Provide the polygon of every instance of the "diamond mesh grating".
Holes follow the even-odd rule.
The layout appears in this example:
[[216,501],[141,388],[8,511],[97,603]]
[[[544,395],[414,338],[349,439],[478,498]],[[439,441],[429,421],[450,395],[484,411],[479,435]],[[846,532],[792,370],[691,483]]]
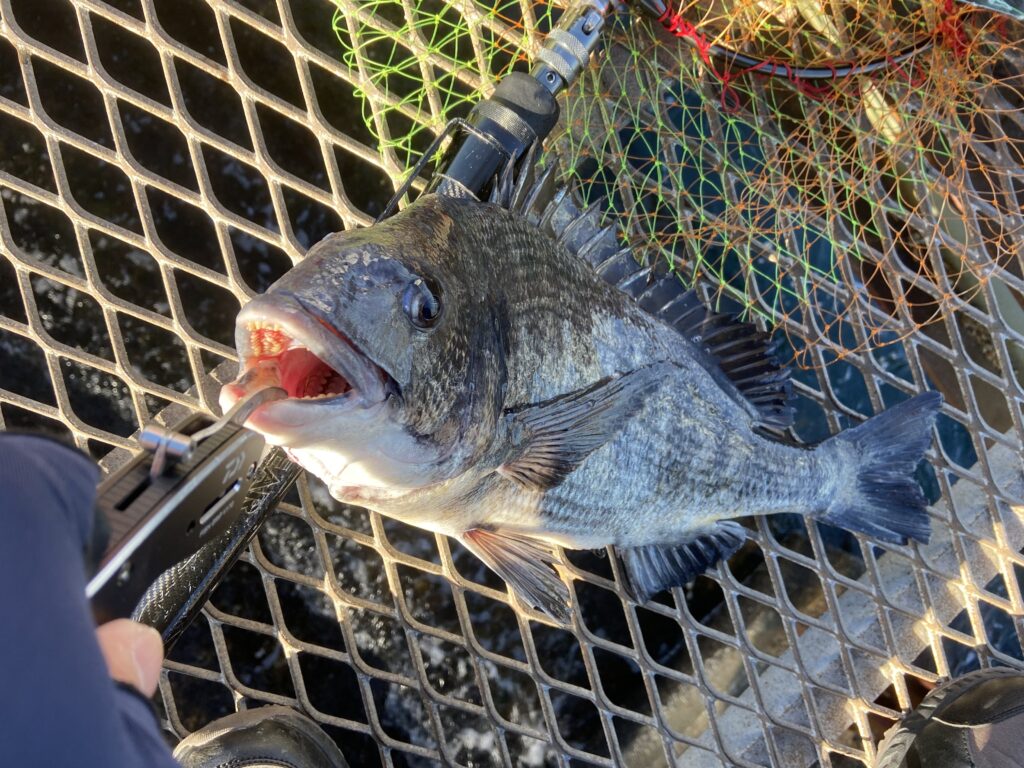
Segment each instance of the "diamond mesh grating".
[[[727,566],[643,607],[629,602],[616,584],[615,563],[590,553],[568,553],[576,609],[572,630],[555,627],[537,613],[511,609],[503,585],[458,545],[331,501],[316,481],[302,478],[167,661],[159,698],[169,729],[180,736],[235,708],[273,702],[299,706],[327,728],[354,765],[519,764],[855,765],[869,761],[881,732],[936,681],[981,665],[1022,665],[1024,544],[1020,450],[1024,338],[1011,319],[1024,294],[1018,267],[1011,266],[981,288],[983,296],[897,344],[843,355],[822,330],[791,325],[789,335],[815,338],[812,365],[799,374],[800,437],[815,440],[933,381],[949,401],[927,482],[935,499],[932,543],[925,547],[882,547],[792,518],[750,521],[753,539]],[[362,77],[359,50],[342,64],[331,24],[333,5],[322,1],[0,0],[0,427],[45,426],[65,433],[96,456],[131,445],[130,434],[170,403],[209,410],[217,397],[211,370],[232,357],[230,332],[239,303],[271,283],[326,232],[368,223],[390,196],[407,160],[394,145],[378,154],[353,89],[363,88],[373,114],[398,112],[424,124],[433,120]],[[366,6],[345,1],[350,22],[365,21]],[[854,313],[876,312],[864,302],[852,302]]]

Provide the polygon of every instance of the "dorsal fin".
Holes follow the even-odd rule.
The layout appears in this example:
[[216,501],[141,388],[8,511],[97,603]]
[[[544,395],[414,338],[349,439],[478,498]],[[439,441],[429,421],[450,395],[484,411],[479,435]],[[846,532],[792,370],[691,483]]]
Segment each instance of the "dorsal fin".
[[789,404],[791,389],[788,370],[782,368],[774,356],[769,336],[752,325],[707,309],[695,290],[687,290],[677,276],[662,259],[646,265],[638,261],[632,248],[620,246],[614,227],[601,225],[601,212],[596,204],[582,210],[568,187],[559,184],[557,165],[552,163],[538,174],[527,157],[517,183],[502,196],[505,207],[518,212],[573,253],[588,262],[603,279],[631,296],[644,310],[677,329],[698,351],[697,359],[725,388],[752,405],[758,412],[761,426],[773,432],[783,430],[793,422],[794,410]]

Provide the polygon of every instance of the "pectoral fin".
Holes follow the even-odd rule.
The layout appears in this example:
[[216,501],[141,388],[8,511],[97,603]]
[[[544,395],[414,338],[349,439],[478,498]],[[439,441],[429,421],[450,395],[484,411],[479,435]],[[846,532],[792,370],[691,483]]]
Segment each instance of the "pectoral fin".
[[507,583],[508,587],[524,602],[540,609],[556,620],[566,624],[570,622],[569,590],[559,577],[553,566],[558,559],[553,547],[540,540],[519,534],[481,529],[473,529],[465,533],[460,539],[468,548]]
[[517,457],[499,466],[497,472],[531,490],[542,490],[557,485],[591,453],[610,439],[642,407],[643,401],[665,376],[671,363],[658,363],[624,374],[602,379],[586,389],[506,413],[506,425]]
[[740,524],[730,521],[716,523],[712,528],[697,531],[689,540],[670,546],[651,545],[631,548],[615,548],[625,569],[627,578],[625,586],[631,597],[640,603],[646,602],[651,596],[664,589],[685,585],[720,561],[730,556],[742,545],[746,538],[746,530]]

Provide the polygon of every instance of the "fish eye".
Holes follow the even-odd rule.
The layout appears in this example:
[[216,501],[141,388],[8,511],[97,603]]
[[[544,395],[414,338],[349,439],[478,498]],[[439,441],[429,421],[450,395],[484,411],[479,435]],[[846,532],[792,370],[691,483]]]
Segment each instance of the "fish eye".
[[402,298],[402,306],[411,323],[420,330],[427,330],[436,323],[441,313],[441,307],[436,290],[433,290],[423,278],[417,277],[406,286]]

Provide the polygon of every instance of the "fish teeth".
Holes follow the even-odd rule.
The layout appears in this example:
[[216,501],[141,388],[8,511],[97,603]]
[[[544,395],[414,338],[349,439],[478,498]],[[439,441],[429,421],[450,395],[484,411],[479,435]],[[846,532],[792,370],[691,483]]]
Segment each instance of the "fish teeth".
[[258,321],[252,321],[247,324],[247,329],[251,332],[262,330],[279,331],[282,329],[279,325],[273,323]]
[[293,341],[277,324],[256,321],[248,324],[247,328],[250,334],[250,345],[255,356],[260,357],[273,357],[281,354],[292,346]]

